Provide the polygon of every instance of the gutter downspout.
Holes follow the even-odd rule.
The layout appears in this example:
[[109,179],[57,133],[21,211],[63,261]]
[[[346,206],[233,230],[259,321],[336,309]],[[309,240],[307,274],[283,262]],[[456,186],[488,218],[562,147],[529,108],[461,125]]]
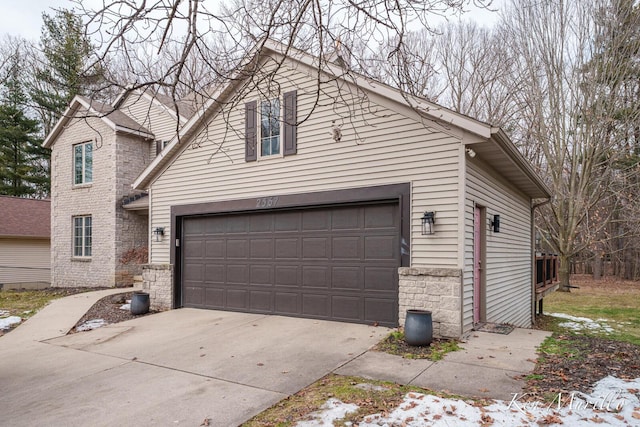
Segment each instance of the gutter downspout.
[[535,323],[536,315],[536,285],[535,274],[537,266],[536,264],[535,231],[535,227],[534,218],[536,209],[551,202],[551,197],[543,202],[535,204],[532,204],[531,209],[530,224],[531,242],[530,244],[531,248],[532,270],[532,295],[531,314],[531,318]]

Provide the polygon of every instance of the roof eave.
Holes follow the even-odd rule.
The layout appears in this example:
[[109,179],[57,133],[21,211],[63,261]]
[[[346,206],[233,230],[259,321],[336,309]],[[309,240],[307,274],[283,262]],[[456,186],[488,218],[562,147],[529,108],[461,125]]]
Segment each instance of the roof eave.
[[552,193],[551,189],[544,183],[534,170],[529,162],[524,157],[513,143],[505,132],[501,128],[493,127],[491,130],[492,138],[505,153],[517,166],[526,176],[533,185],[539,190],[540,193],[531,198],[540,199],[549,199]]

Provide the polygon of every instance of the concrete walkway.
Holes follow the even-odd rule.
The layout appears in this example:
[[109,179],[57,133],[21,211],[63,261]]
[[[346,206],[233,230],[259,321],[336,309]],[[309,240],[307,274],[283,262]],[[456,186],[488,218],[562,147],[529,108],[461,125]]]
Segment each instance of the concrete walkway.
[[79,318],[101,297],[131,289],[115,289],[71,296],[54,301],[18,328],[0,338],[0,425],[24,426],[39,425],[91,426],[136,425],[178,425],[199,426],[206,418],[215,426],[237,426],[279,401],[332,372],[393,381],[469,396],[509,398],[523,386],[514,376],[528,373],[533,367],[535,349],[547,334],[539,331],[519,329],[508,335],[474,333],[462,351],[451,353],[442,361],[409,360],[369,350],[389,332],[387,328],[285,317],[191,309],[173,310],[120,323],[88,332],[65,335]]
[[462,350],[447,354],[443,360],[436,362],[408,359],[379,352],[369,351],[351,361],[335,372],[339,374],[391,381],[402,384],[408,384],[467,397],[474,397],[510,400],[515,393],[519,393],[525,384],[521,377],[528,374],[534,369],[537,356],[536,349],[546,337],[550,336],[551,332],[527,329],[516,329],[508,335],[483,332],[473,332],[467,342],[461,344]]

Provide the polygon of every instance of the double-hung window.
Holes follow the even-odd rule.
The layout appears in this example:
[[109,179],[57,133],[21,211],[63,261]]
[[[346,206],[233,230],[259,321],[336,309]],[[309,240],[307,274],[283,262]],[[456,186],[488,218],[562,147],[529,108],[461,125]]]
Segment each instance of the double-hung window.
[[77,216],[73,218],[73,251],[75,257],[90,257],[92,253],[92,216]]
[[265,100],[260,103],[260,135],[261,157],[280,155],[280,122],[280,102],[279,98],[269,100]]
[[245,162],[257,161],[259,157],[264,158],[285,157],[297,154],[297,92],[293,90],[282,94],[282,96],[270,99],[252,100],[245,104]]
[[85,143],[77,144],[73,146],[74,154],[74,185],[92,183],[93,149],[92,142],[87,142]]

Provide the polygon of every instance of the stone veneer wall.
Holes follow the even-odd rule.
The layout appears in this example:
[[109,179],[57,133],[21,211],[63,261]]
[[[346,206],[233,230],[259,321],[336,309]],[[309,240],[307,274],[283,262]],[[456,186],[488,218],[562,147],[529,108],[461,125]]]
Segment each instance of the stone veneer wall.
[[173,274],[173,266],[168,264],[150,264],[143,266],[142,270],[143,282],[143,289],[149,293],[151,306],[149,307],[153,310],[170,310],[173,306],[172,284]]
[[445,337],[460,338],[462,334],[461,315],[461,270],[444,268],[423,268],[401,267],[399,271],[399,322],[403,327],[406,316],[406,309],[417,309],[428,310],[432,312],[434,336],[439,337]]

